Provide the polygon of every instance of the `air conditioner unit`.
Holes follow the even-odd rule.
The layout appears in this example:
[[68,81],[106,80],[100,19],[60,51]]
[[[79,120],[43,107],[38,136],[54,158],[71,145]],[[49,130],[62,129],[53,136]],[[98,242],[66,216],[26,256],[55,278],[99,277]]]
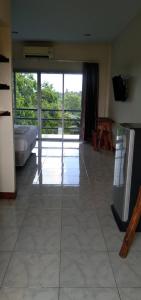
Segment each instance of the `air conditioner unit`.
[[25,46],[24,49],[24,57],[29,58],[43,58],[52,59],[54,58],[53,47],[37,46]]

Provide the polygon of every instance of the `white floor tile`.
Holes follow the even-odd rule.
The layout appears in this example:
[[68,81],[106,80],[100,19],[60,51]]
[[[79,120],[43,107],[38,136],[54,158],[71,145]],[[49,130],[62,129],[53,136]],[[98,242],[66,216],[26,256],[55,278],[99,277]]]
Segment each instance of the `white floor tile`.
[[[114,158],[114,154],[107,151],[96,152],[89,144],[50,142],[44,141],[36,144],[43,147],[35,151],[37,155],[33,154],[24,168],[17,168],[17,199],[12,204],[8,201],[0,203],[0,284],[4,280],[4,285],[0,291],[0,299],[5,300],[80,300],[114,300],[141,299],[141,234],[137,233],[128,258],[124,260],[118,256],[124,234],[119,231],[116,224],[111,211]],[[2,251],[15,251],[8,267],[8,260],[10,254]],[[62,288],[58,294],[59,284]],[[17,233],[20,229],[19,235],[17,240]],[[117,284],[119,291],[115,288]]]
[[82,224],[90,228],[90,227],[93,228],[95,227],[100,228],[99,224],[98,219],[94,211],[89,209],[74,209],[68,210],[63,209],[62,212],[62,226],[81,226],[81,224]]
[[34,196],[29,198],[29,207],[35,207],[49,209],[49,208],[54,209],[59,209],[61,208],[62,200],[62,194],[61,196],[59,195],[34,195]]
[[62,250],[72,251],[75,250],[85,250],[106,251],[106,248],[104,239],[100,229],[96,227],[92,228],[88,228],[84,223],[84,225],[78,226],[67,226],[63,227],[62,232],[61,242],[61,246]]
[[0,287],[1,285],[6,271],[11,255],[12,254],[7,252],[3,253],[5,252],[0,252]]
[[40,289],[34,288],[2,288],[0,291],[0,299],[3,300],[58,300],[58,289],[56,288],[38,288]]
[[118,253],[117,252],[109,253],[112,266],[114,274],[118,287],[141,287],[141,252],[135,252],[129,253],[127,258],[126,259],[120,258]]
[[0,251],[12,251],[15,245],[18,235],[19,231],[17,229],[11,228],[0,228]]
[[121,299],[122,300],[140,300],[141,298],[141,288],[120,288],[119,291]]
[[58,300],[120,300],[117,289],[112,288],[62,288],[60,292],[60,299]]
[[10,228],[8,227],[20,227],[23,221],[25,215],[25,211],[20,209],[18,209],[14,207],[1,207],[0,210],[0,228],[6,227]]
[[35,227],[23,227],[20,233],[20,235],[17,241],[16,246],[16,251],[43,251],[49,253],[55,253],[60,251],[60,231],[59,229],[57,230],[45,228],[43,228],[37,227],[35,230]]
[[108,256],[105,251],[103,253],[91,251],[86,251],[88,252],[62,252],[61,263],[61,286],[64,287],[115,287],[115,282],[110,264],[109,261]]
[[37,288],[44,287],[58,287],[59,285],[59,256],[56,254],[34,253],[16,252],[15,252],[10,262],[4,281],[4,286],[9,287],[39,287]]
[[61,221],[61,215],[59,211],[60,210],[42,209],[37,207],[35,208],[29,208],[29,209],[25,217],[23,224],[23,226],[32,227],[42,227],[46,228],[51,229],[53,228],[58,230],[59,227],[60,229]]

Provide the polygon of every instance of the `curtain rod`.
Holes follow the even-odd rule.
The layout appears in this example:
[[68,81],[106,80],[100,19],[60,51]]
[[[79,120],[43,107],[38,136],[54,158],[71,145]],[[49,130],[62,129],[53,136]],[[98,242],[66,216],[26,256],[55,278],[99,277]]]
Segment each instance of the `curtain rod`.
[[[56,62],[64,62],[68,63],[66,62],[71,63],[99,63],[98,59],[97,61],[95,60],[91,60],[85,59],[87,60],[72,59],[58,59],[60,58],[56,59],[58,58],[54,59],[56,58],[49,59],[41,57],[35,58],[32,57],[28,58],[23,59],[28,61],[30,60],[37,61],[41,61]],[[15,60],[16,62],[16,59]]]

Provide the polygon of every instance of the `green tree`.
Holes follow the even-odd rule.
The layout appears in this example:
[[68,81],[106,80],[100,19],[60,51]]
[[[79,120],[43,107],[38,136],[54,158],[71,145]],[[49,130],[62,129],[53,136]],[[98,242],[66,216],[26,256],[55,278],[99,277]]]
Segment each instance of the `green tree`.
[[[29,73],[16,73],[16,109],[17,107],[16,115],[17,118],[19,117],[23,119],[15,119],[17,123],[22,124],[37,125],[37,82],[33,74]],[[41,89],[41,97],[42,119],[42,133],[58,133],[58,128],[62,126],[62,95],[55,90],[52,85],[47,82],[43,82]],[[77,93],[78,92],[69,92],[67,89],[64,95],[64,108],[69,111],[64,113],[66,133],[70,133],[75,132],[75,128],[79,128],[80,118],[80,112],[75,112],[70,110],[81,110],[81,92]],[[26,110],[19,110],[23,108]],[[48,127],[48,130],[44,129]]]
[[16,107],[19,108],[23,107],[26,108],[32,108],[33,106],[33,108],[37,107],[37,101],[36,103],[37,93],[37,86],[35,78],[34,79],[33,74],[27,73],[29,74],[17,73],[16,74]]
[[74,110],[81,110],[81,92],[75,92],[66,90],[64,96],[64,105],[65,109]]
[[[16,73],[16,110],[17,108],[16,115],[17,119],[18,117],[23,118],[22,120],[18,119],[15,121],[18,123],[23,124],[27,125],[25,124],[33,125],[31,124],[37,125],[37,111],[35,110],[37,107],[37,86],[36,81],[33,75],[34,74],[26,73]],[[25,110],[17,110],[21,108],[25,108],[26,109]],[[26,110],[27,109],[30,109],[33,108],[33,110]],[[31,117],[31,121],[30,119]]]
[[[42,118],[42,127],[45,128],[45,127],[48,128],[48,133],[58,133],[58,127],[62,127],[62,119],[61,108],[62,110],[61,98],[60,94],[57,92],[55,90],[52,85],[47,82],[46,82],[42,84],[41,94]],[[46,129],[42,129],[42,133],[46,133]]]
[[[66,111],[64,115],[65,121],[65,128],[66,128],[65,132],[74,133],[79,133],[80,122],[81,100],[81,92],[77,92],[71,91],[66,90],[64,96],[64,107],[66,110],[70,110],[67,112]],[[69,127],[70,129],[70,130],[68,129]]]

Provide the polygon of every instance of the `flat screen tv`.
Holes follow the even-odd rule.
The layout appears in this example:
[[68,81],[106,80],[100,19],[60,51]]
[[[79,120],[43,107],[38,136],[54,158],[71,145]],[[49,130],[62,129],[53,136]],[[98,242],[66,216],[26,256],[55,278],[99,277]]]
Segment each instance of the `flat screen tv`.
[[122,77],[120,74],[119,76],[115,76],[112,78],[113,84],[114,96],[116,101],[126,101],[127,97],[127,80],[122,78]]

